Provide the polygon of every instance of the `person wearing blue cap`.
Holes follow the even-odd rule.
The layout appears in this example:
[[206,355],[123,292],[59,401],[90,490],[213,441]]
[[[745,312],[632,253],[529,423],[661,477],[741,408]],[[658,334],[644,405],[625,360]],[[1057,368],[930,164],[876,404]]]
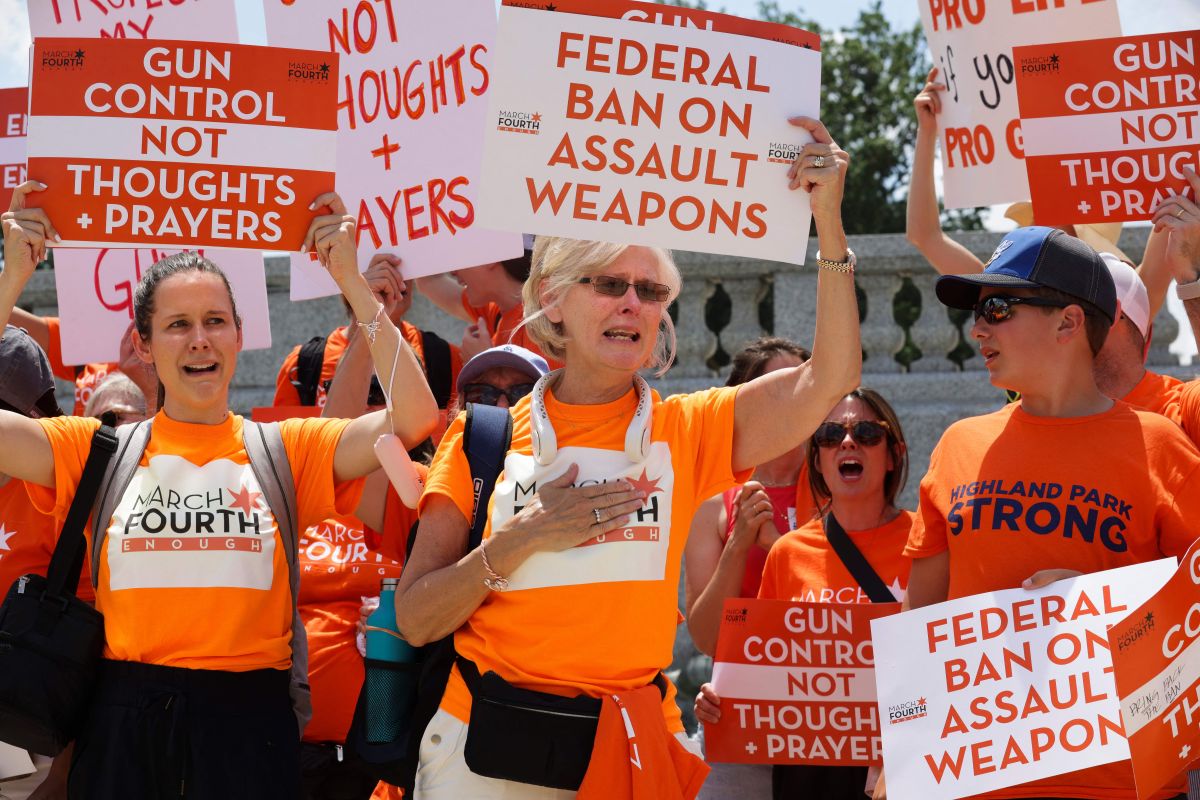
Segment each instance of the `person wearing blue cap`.
[[465,403],[478,403],[506,408],[512,407],[523,397],[529,394],[538,380],[549,372],[548,362],[541,355],[517,345],[507,344],[487,349],[472,358],[462,368],[457,381],[457,392],[460,403],[465,407]]
[[[1183,554],[1195,539],[1193,520],[1200,514],[1200,451],[1166,418],[1105,397],[1093,378],[1093,364],[1119,311],[1115,284],[1102,258],[1085,243],[1057,229],[1030,226],[1007,234],[981,273],[943,276],[936,285],[937,297],[947,306],[975,311],[971,336],[978,344],[994,386],[1019,392],[1022,399],[990,414],[959,420],[946,430],[931,456],[929,469],[920,486],[918,511],[904,554],[914,559],[906,605],[916,608],[959,597],[1019,587],[1036,588],[1057,579]],[[989,797],[1133,797],[1131,762],[1121,761],[990,793]]]

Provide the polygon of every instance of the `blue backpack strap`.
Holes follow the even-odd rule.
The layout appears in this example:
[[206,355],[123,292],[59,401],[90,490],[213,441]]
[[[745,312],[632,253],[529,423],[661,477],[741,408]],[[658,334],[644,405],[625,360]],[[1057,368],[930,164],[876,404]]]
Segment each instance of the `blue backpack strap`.
[[466,407],[466,417],[463,440],[463,449],[470,466],[474,492],[473,513],[467,552],[480,545],[487,520],[487,509],[497,479],[502,471],[512,437],[512,418],[509,410],[482,404],[468,403]]

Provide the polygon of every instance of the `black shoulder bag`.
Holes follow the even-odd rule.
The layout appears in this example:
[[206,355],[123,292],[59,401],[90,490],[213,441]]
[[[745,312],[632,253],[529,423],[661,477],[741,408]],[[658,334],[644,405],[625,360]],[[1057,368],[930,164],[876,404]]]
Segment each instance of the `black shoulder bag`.
[[898,601],[894,595],[853,542],[831,512],[822,519],[827,539],[843,564],[873,603],[893,603]]
[[76,736],[88,710],[104,642],[104,624],[102,614],[75,595],[86,550],[84,530],[107,465],[118,445],[114,429],[106,425],[96,430],[83,472],[45,576],[27,573],[11,586],[0,610],[0,741],[47,756],[57,756]]

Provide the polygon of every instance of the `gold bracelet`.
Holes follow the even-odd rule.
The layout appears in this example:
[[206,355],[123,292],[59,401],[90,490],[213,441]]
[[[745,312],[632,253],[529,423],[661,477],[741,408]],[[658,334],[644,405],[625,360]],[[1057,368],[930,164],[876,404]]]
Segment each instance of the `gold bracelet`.
[[484,585],[490,590],[500,592],[506,591],[509,587],[509,581],[494,570],[490,564],[487,556],[485,547],[482,544],[479,549],[484,567],[488,573],[488,577],[483,580]]
[[847,247],[845,261],[833,261],[822,258],[819,250],[816,255],[816,261],[818,268],[834,272],[845,273],[854,273],[856,264],[856,256],[851,249]]

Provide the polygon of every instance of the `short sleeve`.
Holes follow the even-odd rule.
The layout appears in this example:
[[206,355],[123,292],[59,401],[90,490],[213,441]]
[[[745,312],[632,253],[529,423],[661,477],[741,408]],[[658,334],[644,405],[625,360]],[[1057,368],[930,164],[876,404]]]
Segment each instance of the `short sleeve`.
[[272,406],[297,406],[301,405],[298,392],[292,382],[292,374],[297,367],[299,348],[294,348],[285,358],[276,379],[276,390]]
[[434,495],[441,495],[452,501],[466,519],[471,521],[473,514],[474,494],[469,462],[463,449],[463,435],[465,424],[465,413],[460,413],[450,426],[442,439],[429,470],[427,482],[419,504],[418,512],[423,514],[427,504]]
[[[463,309],[469,316],[472,322],[483,317],[490,336],[495,338],[499,327],[499,322],[502,315],[499,306],[495,303],[489,303],[481,307],[474,306],[469,303],[466,290],[464,288],[461,300]],[[503,342],[496,342],[497,345]]]
[[61,416],[36,420],[46,435],[52,449],[55,468],[55,485],[49,488],[27,482],[27,493],[35,510],[61,520],[65,518],[72,502],[89,453],[94,432],[100,427],[100,421],[92,418],[68,416]]
[[918,507],[903,554],[910,558],[922,558],[934,556],[948,549],[947,528],[946,520],[943,510],[939,508],[935,496],[940,479],[938,475],[939,451],[942,445],[940,441],[932,453],[928,470],[920,482]]
[[1196,522],[1200,517],[1200,466],[1193,455],[1190,459],[1193,468],[1173,487],[1164,487],[1164,496],[1159,504],[1157,525],[1159,550],[1164,555],[1170,557],[1182,557],[1200,535]]
[[280,423],[281,433],[295,482],[300,530],[304,530],[330,517],[353,514],[360,500],[363,486],[362,478],[339,482],[334,481],[334,457],[340,438],[352,420],[307,418],[285,420]]
[[698,503],[750,478],[752,470],[733,473],[732,458],[735,404],[738,387],[722,387],[668,399],[665,403],[678,403],[682,418],[679,423],[688,434],[694,450],[696,495],[694,502]]
[[1178,388],[1175,394],[1173,406],[1173,413],[1167,415],[1182,428],[1192,442],[1200,446],[1200,381],[1192,380]]
[[46,353],[54,376],[63,380],[74,383],[76,376],[75,368],[64,364],[62,358],[62,342],[60,321],[58,317],[46,317],[42,319],[47,326],[49,347]]

